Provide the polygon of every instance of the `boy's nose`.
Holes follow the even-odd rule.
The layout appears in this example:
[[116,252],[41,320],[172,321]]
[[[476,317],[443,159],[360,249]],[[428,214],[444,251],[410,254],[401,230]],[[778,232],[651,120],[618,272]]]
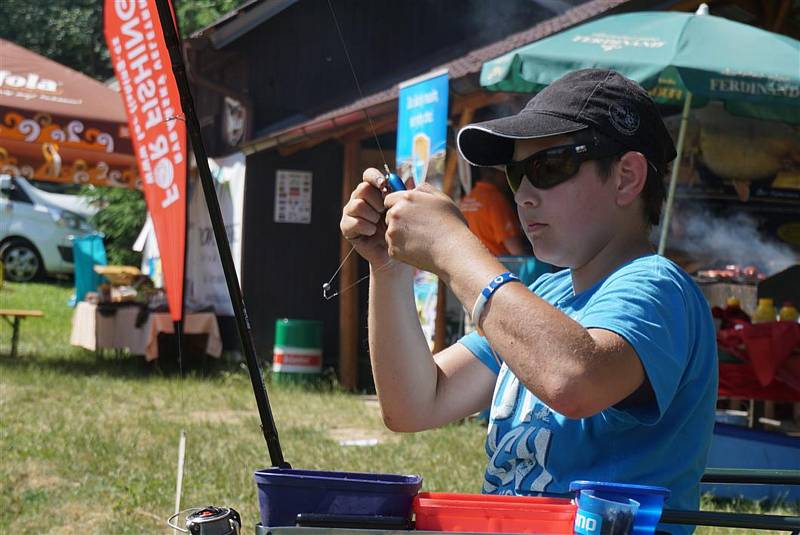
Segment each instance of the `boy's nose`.
[[516,204],[522,207],[538,207],[541,201],[540,197],[536,189],[530,183],[527,179],[523,179],[514,197]]

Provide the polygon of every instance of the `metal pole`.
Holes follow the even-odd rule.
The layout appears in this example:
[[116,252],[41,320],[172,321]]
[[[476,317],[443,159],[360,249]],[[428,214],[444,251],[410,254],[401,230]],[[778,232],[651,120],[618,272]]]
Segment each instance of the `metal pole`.
[[263,380],[261,369],[258,362],[249,322],[231,253],[205,150],[203,143],[183,60],[180,43],[175,26],[169,0],[155,0],[162,29],[180,96],[182,109],[184,114],[208,210],[235,316],[237,329],[245,356],[260,418],[262,430],[273,466],[284,468],[290,467],[283,457],[277,432]]
[[716,512],[704,511],[689,511],[665,509],[662,513],[660,523],[688,525],[756,529],[787,531],[795,531],[800,530],[800,517],[772,515]]
[[703,483],[736,484],[788,485],[800,485],[800,470],[782,469],[737,469],[715,468],[707,468],[701,480]]
[[677,154],[673,164],[667,199],[661,229],[658,251],[658,255],[663,255],[665,251],[673,205],[680,163],[682,156],[688,118],[692,97],[692,93],[688,90],[683,109],[677,144]]

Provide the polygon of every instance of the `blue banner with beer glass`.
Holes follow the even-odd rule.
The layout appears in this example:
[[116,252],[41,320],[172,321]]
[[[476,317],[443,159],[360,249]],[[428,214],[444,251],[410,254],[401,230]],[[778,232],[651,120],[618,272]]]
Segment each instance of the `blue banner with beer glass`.
[[413,175],[416,185],[426,181],[438,188],[442,188],[446,147],[449,81],[447,71],[440,71],[405,82],[400,85],[399,96],[398,125],[396,152],[397,173],[404,180]]
[[[438,71],[400,84],[399,97],[398,125],[396,152],[397,173],[404,182],[413,175],[416,185],[426,182],[441,190],[443,183],[447,129],[449,83],[447,71]],[[423,331],[430,347],[433,348],[437,302],[438,278],[434,275],[424,271],[416,270],[414,288],[417,311]]]

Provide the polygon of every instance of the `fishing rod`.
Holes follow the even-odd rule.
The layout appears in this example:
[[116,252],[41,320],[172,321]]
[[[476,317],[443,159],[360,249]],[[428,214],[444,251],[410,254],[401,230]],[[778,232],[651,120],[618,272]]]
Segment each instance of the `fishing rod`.
[[[260,418],[262,430],[273,467],[290,468],[283,456],[277,431],[256,353],[250,325],[232,257],[217,197],[215,192],[205,149],[195,111],[193,99],[187,76],[178,35],[169,0],[155,0],[161,25],[180,97],[181,104],[199,173],[201,183],[234,312],[238,334],[241,341]],[[382,158],[388,191],[406,190],[405,184],[397,175],[391,172],[380,145],[380,141],[369,113],[365,110],[374,137]],[[332,4],[329,0],[328,4],[349,66],[359,95],[364,97],[337,18]],[[329,295],[333,279],[352,252],[352,247],[328,283],[323,284],[323,297],[329,299],[348,289],[353,285]]]
[[169,0],[155,0],[160,22],[180,97],[181,105],[192,146],[209,215],[233,309],[237,328],[256,401],[263,433],[272,465],[279,468],[290,468],[289,463],[284,460],[277,431],[256,353],[250,325],[242,293],[239,284],[218,200],[216,195],[205,149],[195,111],[193,99],[185,68],[179,39]]

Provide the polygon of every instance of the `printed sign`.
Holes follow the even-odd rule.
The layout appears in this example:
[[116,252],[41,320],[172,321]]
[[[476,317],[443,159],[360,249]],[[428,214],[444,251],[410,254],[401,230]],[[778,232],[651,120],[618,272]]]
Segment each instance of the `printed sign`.
[[131,136],[137,160],[148,210],[151,215],[160,251],[171,317],[175,321],[180,320],[182,312],[186,214],[186,134],[185,121],[181,120],[180,98],[154,0],[106,0],[104,12],[104,30],[115,73],[119,81],[127,113]]
[[446,145],[449,82],[447,71],[439,72],[401,84],[399,94],[398,128],[396,158],[398,173],[404,181],[412,175],[416,184],[427,182],[441,189],[444,172]]
[[[203,191],[199,177],[189,183],[189,196],[187,240],[187,254],[185,300],[187,309],[200,309],[212,305],[217,316],[230,316],[234,315],[226,280],[224,274]],[[243,210],[246,167],[246,156],[240,152],[226,157],[208,160],[221,213],[223,219],[232,257],[239,281],[241,281],[241,265]]]
[[276,174],[274,217],[275,223],[295,223],[310,224],[311,218],[312,172],[289,170],[278,170]]
[[[397,171],[404,182],[412,175],[416,185],[426,182],[442,190],[445,163],[449,84],[447,71],[439,71],[401,84],[399,94],[398,128],[396,152]],[[414,283],[414,291],[418,314],[423,331],[431,349],[433,344],[436,317],[438,280],[435,275],[422,271],[416,271]]]

